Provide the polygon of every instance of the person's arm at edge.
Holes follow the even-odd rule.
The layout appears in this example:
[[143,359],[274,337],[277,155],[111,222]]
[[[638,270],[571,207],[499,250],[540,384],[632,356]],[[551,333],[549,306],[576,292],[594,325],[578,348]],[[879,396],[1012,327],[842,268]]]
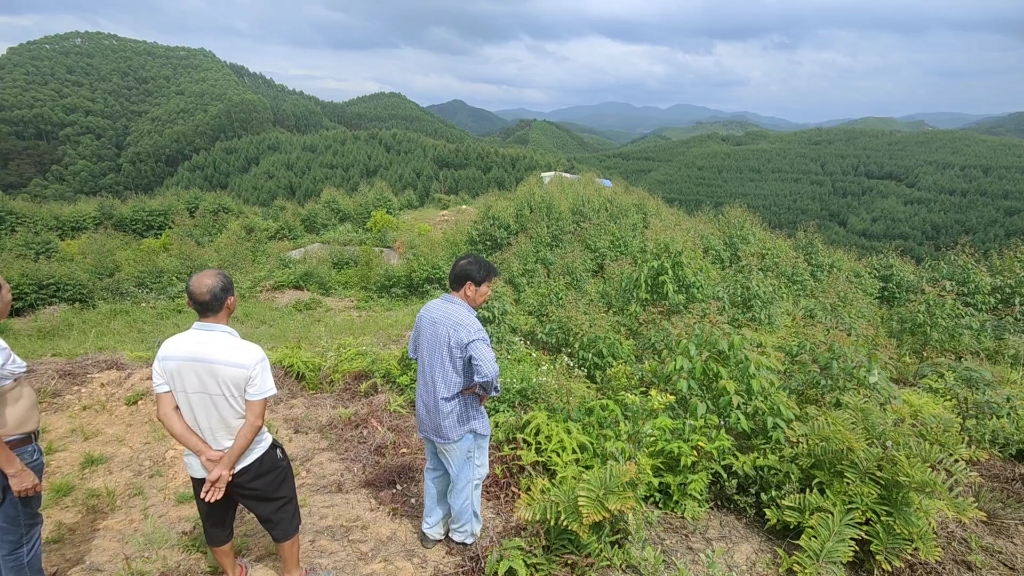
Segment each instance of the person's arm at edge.
[[[0,442],[0,471],[6,475],[12,490],[16,497],[25,497],[32,496],[42,491],[42,485],[39,479],[32,470],[27,467],[13,451],[9,449],[6,443]],[[25,370],[24,362],[19,358],[7,346],[0,346],[0,377],[9,378],[16,378],[23,374]]]
[[0,469],[7,477],[12,491],[16,497],[29,497],[42,492],[43,487],[39,479],[32,470],[27,467],[12,450],[7,447],[6,443],[0,442]]

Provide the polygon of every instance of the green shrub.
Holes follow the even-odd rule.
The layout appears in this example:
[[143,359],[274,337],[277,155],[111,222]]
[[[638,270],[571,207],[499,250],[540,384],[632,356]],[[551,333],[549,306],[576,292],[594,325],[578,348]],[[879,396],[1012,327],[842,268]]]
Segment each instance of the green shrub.
[[302,346],[298,344],[290,344],[268,351],[268,358],[273,365],[281,367],[290,376],[296,380],[312,393],[324,390],[324,371],[326,367],[326,362],[318,356],[309,352]]
[[28,231],[14,235],[9,245],[11,250],[17,255],[28,260],[35,262],[43,260],[51,260],[59,253],[60,247],[57,239],[49,235]]
[[1009,374],[1002,370],[998,372],[972,362],[959,362],[942,359],[925,362],[918,368],[917,375],[922,389],[949,403],[962,422],[966,436],[974,446],[997,453],[1005,457],[1019,457],[1024,455],[1024,414],[1019,408],[1024,405],[1024,387],[1019,373]]
[[92,281],[77,270],[69,269],[57,264],[49,263],[38,263],[30,266],[18,267],[5,272],[5,278],[11,286],[13,300],[12,311],[13,315],[22,315],[51,306],[64,305],[89,305],[95,302],[96,297]]
[[170,207],[150,202],[139,201],[126,205],[119,210],[112,220],[112,226],[115,230],[141,238],[149,238],[159,236],[172,226],[173,220],[173,215]]

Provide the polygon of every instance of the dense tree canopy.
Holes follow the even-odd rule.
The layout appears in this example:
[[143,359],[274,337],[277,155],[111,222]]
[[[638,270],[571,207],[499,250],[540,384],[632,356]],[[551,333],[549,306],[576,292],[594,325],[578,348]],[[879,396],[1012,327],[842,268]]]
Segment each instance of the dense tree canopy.
[[736,136],[708,135],[677,142],[641,142],[587,159],[606,171],[648,189],[691,211],[743,203],[773,226],[792,232],[814,221],[831,241],[869,251],[893,245],[917,259],[954,246],[963,237],[982,250],[997,247],[1024,235],[1024,142],[983,137],[960,131],[937,130],[913,133],[857,129],[825,129],[784,134],[759,132]]
[[555,123],[544,120],[521,120],[501,130],[489,138],[492,142],[555,154],[580,155],[608,150],[616,146],[611,142],[593,134],[577,134]]
[[76,32],[38,39],[9,49],[0,64],[0,152],[0,191],[63,199],[78,195],[123,195],[149,192],[161,186],[182,164],[216,144],[266,132],[276,127],[294,133],[307,134],[342,126],[352,129],[399,128],[451,143],[473,142],[471,136],[398,94],[373,94],[342,103],[326,102],[278,84],[243,67],[223,62],[207,50],[166,46],[100,33]]
[[247,202],[269,204],[278,198],[302,201],[317,197],[326,185],[354,191],[362,182],[378,179],[384,180],[398,193],[411,192],[419,204],[434,194],[475,196],[492,189],[510,189],[530,174],[547,168],[552,162],[530,151],[499,148],[472,141],[461,145],[448,144],[405,131],[387,130],[352,131],[339,129],[311,135],[301,136],[278,131],[222,143],[190,160],[167,184],[171,187],[207,190],[230,190]]

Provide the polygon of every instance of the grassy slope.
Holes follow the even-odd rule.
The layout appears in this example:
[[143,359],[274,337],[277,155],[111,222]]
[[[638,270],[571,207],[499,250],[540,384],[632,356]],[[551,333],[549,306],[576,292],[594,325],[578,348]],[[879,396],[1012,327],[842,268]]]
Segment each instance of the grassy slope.
[[[189,327],[195,319],[194,313],[181,302],[163,302],[144,306],[121,304],[104,305],[90,309],[68,309],[42,312],[32,317],[13,319],[0,325],[0,335],[9,342],[16,343],[18,353],[27,359],[50,357],[72,358],[93,353],[123,353],[131,358],[142,361],[151,360],[162,340]],[[309,313],[269,301],[241,301],[233,324],[243,337],[271,349],[295,341],[314,345],[346,338],[363,340],[378,346],[391,347],[400,345],[418,310],[418,304],[357,307],[349,303],[342,303],[325,313]],[[116,325],[116,330],[105,329]]]

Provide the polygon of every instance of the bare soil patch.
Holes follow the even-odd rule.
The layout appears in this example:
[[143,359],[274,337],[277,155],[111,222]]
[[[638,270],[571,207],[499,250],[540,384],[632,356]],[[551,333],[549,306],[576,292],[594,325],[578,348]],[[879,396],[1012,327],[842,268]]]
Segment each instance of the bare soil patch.
[[695,574],[724,574],[742,576],[766,576],[777,573],[777,550],[783,543],[765,533],[756,523],[738,517],[728,512],[712,509],[701,520],[689,521],[677,516],[667,514],[662,517],[652,535],[652,540],[663,552],[669,565],[685,565]]
[[[48,389],[43,406],[43,444],[48,446],[45,492],[44,556],[48,570],[58,569],[62,575],[181,576],[210,573],[180,449],[156,420],[148,368],[113,358],[94,357],[76,361],[47,360],[34,363],[28,378],[37,389]],[[309,426],[308,407],[330,399],[300,396],[294,384],[282,378],[283,394],[272,403],[267,421],[294,460],[303,515],[303,556],[307,564],[333,568],[340,574],[428,574],[455,564],[442,546],[428,551],[420,548],[415,524],[383,505],[363,487],[362,472],[338,454],[358,451],[357,447],[339,447]],[[257,574],[280,573],[274,546],[253,517],[242,512],[236,530],[236,547],[261,568]]]
[[259,297],[265,301],[272,302],[278,305],[285,306],[310,299],[315,297],[321,300],[334,310],[350,310],[354,308],[356,301],[352,298],[339,298],[319,296],[307,291],[291,289],[283,290],[270,290],[262,292]]

